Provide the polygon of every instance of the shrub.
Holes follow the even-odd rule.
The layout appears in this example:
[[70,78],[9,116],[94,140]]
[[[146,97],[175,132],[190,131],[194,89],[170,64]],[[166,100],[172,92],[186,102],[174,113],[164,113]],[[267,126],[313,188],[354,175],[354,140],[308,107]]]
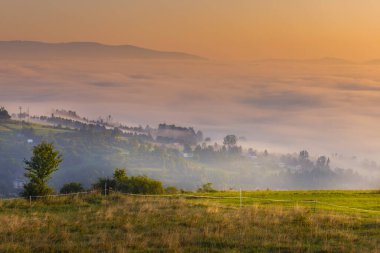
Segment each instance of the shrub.
[[142,194],[162,194],[164,191],[164,189],[161,182],[147,177],[148,176],[140,176],[128,177],[126,174],[124,169],[116,169],[114,175],[112,179],[106,178],[99,178],[97,182],[93,185],[94,189],[100,190],[104,193],[104,188],[107,187],[107,194],[111,189],[125,193]]
[[163,187],[161,182],[151,179],[145,176],[138,176],[134,177],[131,177],[127,182],[128,187],[128,192],[136,194],[162,194],[164,191]]
[[212,183],[209,182],[204,184],[196,191],[201,192],[216,192],[216,190],[212,187]]
[[93,186],[94,189],[99,190],[103,193],[101,194],[105,194],[105,189],[109,194],[110,190],[115,190],[117,184],[115,179],[105,178],[99,178],[98,180]]
[[170,194],[176,194],[180,191],[175,187],[171,186],[165,188],[165,193]]
[[83,186],[79,183],[75,182],[71,182],[71,183],[64,184],[62,188],[61,187],[60,192],[61,194],[65,194],[74,193],[83,192],[84,190]]

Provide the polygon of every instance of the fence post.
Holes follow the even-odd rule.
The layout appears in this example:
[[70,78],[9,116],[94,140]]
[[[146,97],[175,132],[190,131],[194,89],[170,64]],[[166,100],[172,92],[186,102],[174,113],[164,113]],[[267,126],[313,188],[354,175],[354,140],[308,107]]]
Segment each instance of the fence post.
[[107,183],[105,181],[104,192],[105,196],[107,196]]
[[314,202],[313,209],[314,214],[316,211],[317,200],[312,201]]
[[29,201],[30,207],[32,204],[32,198],[33,197],[29,196]]
[[240,187],[240,208],[242,208],[242,190]]

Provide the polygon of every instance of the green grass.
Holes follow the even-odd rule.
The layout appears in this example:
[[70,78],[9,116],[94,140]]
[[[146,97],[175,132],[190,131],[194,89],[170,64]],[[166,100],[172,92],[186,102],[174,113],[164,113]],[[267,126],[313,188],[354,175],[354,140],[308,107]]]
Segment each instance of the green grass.
[[[370,190],[354,191],[344,190],[294,191],[269,191],[242,191],[242,204],[247,205],[258,204],[271,206],[272,205],[290,206],[291,207],[295,205],[318,210],[324,210],[337,211],[347,213],[368,215],[373,216],[380,215],[380,191]],[[210,199],[208,201],[232,205],[240,205],[239,192],[235,191],[224,191],[226,192],[202,193],[196,193],[195,195],[211,196],[214,197],[216,196],[227,197],[227,199]],[[233,200],[229,198],[233,196]]]
[[[345,213],[338,209],[332,210],[322,209],[315,212],[310,208],[299,205],[267,205],[263,202],[245,203],[241,209],[237,201],[231,199],[226,203],[215,200],[202,199],[198,200],[174,197],[135,197],[116,194],[105,197],[96,194],[91,195],[51,198],[34,202],[30,206],[27,200],[0,201],[0,252],[380,252],[380,216],[368,216],[360,212]],[[373,192],[367,191],[346,191],[270,192],[244,192],[244,195],[275,198],[300,200],[314,196],[331,203],[345,203],[350,200],[357,206],[369,200],[365,208],[377,208],[375,199],[380,197]],[[218,192],[211,195],[236,196],[236,192]]]

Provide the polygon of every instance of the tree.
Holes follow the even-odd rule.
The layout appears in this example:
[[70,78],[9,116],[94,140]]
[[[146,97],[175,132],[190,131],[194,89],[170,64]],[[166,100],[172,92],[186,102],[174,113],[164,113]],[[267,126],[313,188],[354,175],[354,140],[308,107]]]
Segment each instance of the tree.
[[120,169],[116,168],[114,172],[113,177],[117,182],[122,182],[127,180],[128,178],[126,172],[126,170],[124,169]]
[[317,159],[316,163],[316,167],[320,169],[329,168],[330,160],[329,158],[326,158],[326,156],[321,156]]
[[198,130],[196,134],[196,138],[198,142],[204,141],[203,140],[203,135],[202,131]]
[[55,150],[54,146],[50,143],[43,142],[33,148],[33,157],[29,160],[25,160],[24,162],[26,166],[25,171],[26,169],[25,176],[30,179],[28,183],[24,185],[24,190],[21,194],[25,197],[34,196],[41,196],[50,194],[55,191],[47,185],[48,182],[54,172],[58,170],[60,164],[63,160],[59,152]]
[[0,107],[0,120],[9,120],[11,117],[8,112],[4,107]]
[[229,147],[233,146],[237,144],[237,139],[236,135],[227,135],[224,139],[224,140],[223,144]]
[[116,168],[113,175],[113,181],[115,181],[111,184],[113,184],[116,191],[120,191],[124,192],[127,190],[127,186],[126,185],[128,181],[129,178],[128,177],[125,169],[122,169]]
[[75,182],[71,182],[71,183],[64,184],[60,191],[61,194],[65,194],[74,193],[83,192],[84,190],[83,186],[79,183]]
[[303,150],[301,151],[300,151],[299,155],[299,159],[302,160],[307,160],[309,158],[309,154],[307,150]]

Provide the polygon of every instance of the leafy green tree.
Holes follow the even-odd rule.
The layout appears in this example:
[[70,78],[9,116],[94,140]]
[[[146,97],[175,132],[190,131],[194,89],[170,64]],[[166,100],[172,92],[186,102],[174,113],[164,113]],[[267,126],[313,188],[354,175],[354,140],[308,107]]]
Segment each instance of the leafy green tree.
[[116,191],[127,192],[128,190],[128,177],[125,169],[122,169],[116,168],[113,175],[113,183]]
[[48,182],[54,172],[58,170],[60,164],[63,160],[59,152],[55,150],[54,146],[50,143],[43,142],[33,148],[33,155],[30,160],[25,160],[24,162],[26,166],[25,169],[26,170],[25,175],[30,181],[24,186],[24,190],[21,194],[26,197],[31,196],[41,196],[50,194],[55,191],[48,186]]
[[83,192],[84,190],[83,185],[82,187],[81,183],[73,182],[65,184],[64,184],[62,188],[61,187],[60,192],[61,194],[65,194],[74,193]]
[[128,178],[126,172],[126,171],[127,170],[123,169],[116,168],[113,175],[114,179],[118,182],[122,182],[127,180]]
[[11,118],[11,117],[8,112],[4,107],[0,107],[0,120],[7,120]]

